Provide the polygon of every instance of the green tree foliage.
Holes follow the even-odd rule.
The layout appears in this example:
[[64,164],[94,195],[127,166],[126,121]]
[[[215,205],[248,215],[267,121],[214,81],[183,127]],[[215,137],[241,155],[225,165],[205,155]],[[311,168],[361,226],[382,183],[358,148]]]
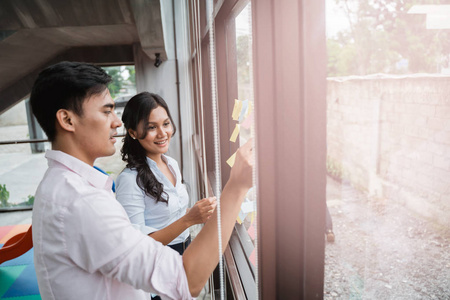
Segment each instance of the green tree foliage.
[[7,189],[5,184],[1,185],[0,183],[0,208],[22,207],[25,206],[33,206],[35,198],[33,195],[28,195],[27,200],[23,202],[15,204],[16,203],[9,203],[8,201],[10,197],[10,193]]
[[33,206],[35,198],[33,195],[28,195],[27,200],[24,204],[27,206]]
[[435,73],[440,72],[440,67],[449,64],[446,60],[450,54],[450,30],[426,29],[426,16],[422,14],[407,14],[408,10],[415,4],[443,4],[447,1],[440,0],[333,0],[345,15],[350,24],[349,28],[340,32],[336,36],[328,38],[327,42],[328,58],[328,76],[363,75],[377,73]]
[[113,98],[115,98],[118,93],[119,93],[122,86],[123,79],[121,69],[118,65],[118,67],[108,67],[104,68],[107,74],[111,76],[112,80],[108,87],[110,91],[112,99]]
[[125,70],[127,70],[129,74],[129,76],[128,80],[134,85],[136,84],[135,75],[135,67],[133,66],[127,66],[126,65]]
[[134,66],[116,66],[112,67],[106,67],[102,68],[106,71],[107,74],[111,76],[112,80],[112,81],[108,87],[110,91],[111,95],[113,99],[116,98],[117,94],[119,94],[122,87],[125,81],[126,76],[128,75],[130,76],[126,79],[129,81],[133,84],[135,85],[135,70]]
[[10,194],[8,190],[7,189],[5,184],[1,185],[0,183],[0,203],[1,207],[6,207],[10,206],[8,202],[8,201]]

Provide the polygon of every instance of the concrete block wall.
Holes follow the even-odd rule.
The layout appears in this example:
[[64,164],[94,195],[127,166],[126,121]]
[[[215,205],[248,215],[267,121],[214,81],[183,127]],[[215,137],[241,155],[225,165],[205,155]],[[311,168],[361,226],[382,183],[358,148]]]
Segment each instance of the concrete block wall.
[[327,146],[328,166],[334,168],[334,172],[357,187],[366,191],[371,195],[400,203],[428,218],[433,219],[446,226],[450,225],[450,77],[440,76],[407,76],[399,77],[376,75],[364,77],[330,78],[327,82]]

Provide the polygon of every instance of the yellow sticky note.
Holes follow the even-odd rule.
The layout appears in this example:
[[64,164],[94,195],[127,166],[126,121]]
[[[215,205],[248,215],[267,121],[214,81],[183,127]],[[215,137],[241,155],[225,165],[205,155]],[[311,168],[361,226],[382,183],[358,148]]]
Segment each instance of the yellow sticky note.
[[230,138],[231,143],[232,142],[236,142],[237,137],[240,131],[240,125],[238,124],[236,124],[235,128]]
[[235,163],[236,153],[235,153],[225,162],[231,167],[233,167],[234,163]]
[[238,215],[237,220],[237,222],[240,224],[242,224],[242,221],[240,217]]
[[253,102],[251,101],[249,101],[248,105],[247,114],[246,112],[246,117],[248,117],[252,111],[253,109]]
[[235,102],[232,114],[232,119],[234,120],[238,120],[242,109],[242,101],[235,99]]
[[255,212],[252,212],[250,215],[250,222],[253,224],[255,217]]

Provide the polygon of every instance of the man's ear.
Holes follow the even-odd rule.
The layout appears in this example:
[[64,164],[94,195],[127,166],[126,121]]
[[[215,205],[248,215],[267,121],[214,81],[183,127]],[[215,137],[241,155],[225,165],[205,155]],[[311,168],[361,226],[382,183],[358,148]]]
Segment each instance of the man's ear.
[[74,125],[74,113],[68,110],[64,109],[59,109],[56,113],[56,118],[57,122],[62,129],[73,132],[75,130]]

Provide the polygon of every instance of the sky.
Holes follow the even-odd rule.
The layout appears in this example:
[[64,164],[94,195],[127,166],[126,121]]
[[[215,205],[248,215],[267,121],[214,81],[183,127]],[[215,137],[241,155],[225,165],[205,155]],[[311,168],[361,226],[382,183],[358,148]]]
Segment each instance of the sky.
[[349,24],[347,19],[344,14],[339,9],[336,5],[334,0],[326,0],[326,33],[327,37],[331,37],[334,36],[340,31],[349,27]]
[[[325,0],[326,4],[326,24],[327,38],[336,35],[340,31],[349,27],[349,24],[344,14],[339,9],[334,0]],[[236,19],[236,31],[238,36],[244,34],[248,34],[250,29],[249,26],[249,20],[247,11],[249,8],[249,4],[239,15]]]

